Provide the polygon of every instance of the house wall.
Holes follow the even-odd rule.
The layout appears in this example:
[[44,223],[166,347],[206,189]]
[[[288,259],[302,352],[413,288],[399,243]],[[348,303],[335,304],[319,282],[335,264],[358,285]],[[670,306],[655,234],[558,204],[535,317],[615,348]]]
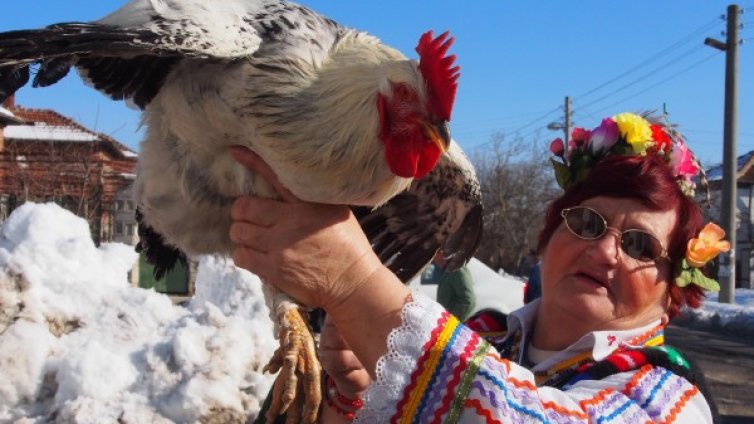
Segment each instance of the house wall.
[[736,244],[736,285],[745,288],[751,288],[754,281],[754,257],[751,256],[754,249],[754,208],[753,202],[754,186],[750,183],[739,183],[737,187],[737,221]]
[[89,222],[94,240],[98,243],[112,240],[113,215],[112,211],[116,193],[131,182],[119,169],[126,167],[133,173],[135,168],[135,159],[121,159],[101,151],[102,147],[98,143],[29,141],[20,141],[6,138],[6,147],[0,154],[0,200],[4,201],[0,207],[0,213],[5,208],[5,216],[18,206],[27,201],[44,202],[54,201]]

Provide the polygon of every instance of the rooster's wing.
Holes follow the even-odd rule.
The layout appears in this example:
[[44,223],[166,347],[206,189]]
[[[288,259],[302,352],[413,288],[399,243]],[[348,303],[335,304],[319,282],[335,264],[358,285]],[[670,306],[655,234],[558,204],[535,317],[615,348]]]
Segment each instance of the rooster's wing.
[[413,182],[409,190],[394,197],[388,203],[377,209],[356,208],[355,212],[376,253],[385,265],[403,281],[408,282],[428,264],[439,249],[443,249],[448,262],[448,270],[455,270],[468,261],[480,245],[482,230],[482,206],[480,186],[472,166],[454,142],[432,172],[423,178]]
[[220,7],[204,0],[133,0],[114,13],[96,22],[54,24],[42,29],[11,31],[0,34],[0,103],[29,81],[32,65],[39,65],[32,85],[42,87],[55,84],[75,66],[87,83],[115,100],[127,99],[143,109],[157,93],[170,72],[183,60],[226,62],[257,55],[273,58],[303,58],[316,61],[327,56],[329,49],[339,38],[344,30],[342,26],[300,5],[277,0],[227,1]]

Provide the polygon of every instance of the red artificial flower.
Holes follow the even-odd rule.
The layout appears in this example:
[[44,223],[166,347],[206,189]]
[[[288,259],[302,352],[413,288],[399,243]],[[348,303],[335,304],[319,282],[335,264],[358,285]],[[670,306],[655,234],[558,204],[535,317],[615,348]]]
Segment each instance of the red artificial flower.
[[551,142],[550,146],[550,150],[554,155],[558,157],[562,157],[564,154],[565,150],[565,146],[563,140],[560,138],[556,138]]
[[571,140],[574,146],[576,147],[585,145],[591,137],[591,131],[585,129],[580,127],[577,127],[573,129],[571,136]]
[[652,137],[656,144],[651,149],[652,152],[662,150],[664,154],[669,152],[671,147],[672,141],[670,137],[666,132],[662,126],[657,124],[652,124],[650,128],[652,132]]

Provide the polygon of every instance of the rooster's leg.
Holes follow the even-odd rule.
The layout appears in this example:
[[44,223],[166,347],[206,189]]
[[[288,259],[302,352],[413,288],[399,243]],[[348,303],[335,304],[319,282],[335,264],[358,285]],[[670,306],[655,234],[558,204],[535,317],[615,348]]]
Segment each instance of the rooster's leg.
[[280,414],[287,413],[287,422],[316,423],[319,406],[322,399],[321,384],[322,369],[316,355],[315,341],[305,318],[307,314],[295,303],[286,296],[278,292],[272,294],[272,309],[275,315],[280,345],[264,370],[272,373],[280,371],[273,387],[271,404],[265,416],[267,423],[272,423]]

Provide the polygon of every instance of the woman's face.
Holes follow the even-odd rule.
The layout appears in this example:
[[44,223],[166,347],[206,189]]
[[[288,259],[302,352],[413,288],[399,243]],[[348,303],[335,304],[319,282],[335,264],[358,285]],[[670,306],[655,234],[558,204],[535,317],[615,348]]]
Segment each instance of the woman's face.
[[[601,238],[594,240],[582,240],[569,231],[563,222],[554,233],[543,253],[541,268],[543,294],[541,308],[545,309],[553,322],[578,323],[581,331],[614,330],[629,329],[645,325],[665,316],[669,300],[667,294],[670,273],[670,263],[665,259],[643,262],[628,256],[620,247],[618,232],[608,230]],[[605,218],[608,226],[622,232],[629,229],[643,230],[655,236],[666,249],[669,244],[669,236],[674,227],[676,218],[674,211],[651,211],[635,200],[601,197],[585,200],[581,205],[592,208]]]

